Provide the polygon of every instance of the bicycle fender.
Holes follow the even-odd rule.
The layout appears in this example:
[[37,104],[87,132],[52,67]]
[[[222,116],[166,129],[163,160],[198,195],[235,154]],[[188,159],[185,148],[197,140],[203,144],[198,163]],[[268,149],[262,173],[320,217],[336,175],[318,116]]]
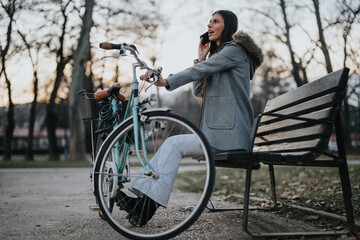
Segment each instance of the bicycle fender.
[[172,110],[169,108],[151,108],[153,109],[148,109],[140,113],[143,114],[147,114],[145,113],[160,111],[165,112],[169,112]]

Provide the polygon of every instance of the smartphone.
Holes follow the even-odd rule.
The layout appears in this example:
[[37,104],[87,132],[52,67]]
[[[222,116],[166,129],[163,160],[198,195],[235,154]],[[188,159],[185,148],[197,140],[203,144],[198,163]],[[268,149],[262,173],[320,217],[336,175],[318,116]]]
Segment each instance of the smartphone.
[[208,32],[206,32],[199,37],[201,38],[202,36],[203,40],[202,38],[202,43],[203,45],[207,44],[210,40],[209,39]]

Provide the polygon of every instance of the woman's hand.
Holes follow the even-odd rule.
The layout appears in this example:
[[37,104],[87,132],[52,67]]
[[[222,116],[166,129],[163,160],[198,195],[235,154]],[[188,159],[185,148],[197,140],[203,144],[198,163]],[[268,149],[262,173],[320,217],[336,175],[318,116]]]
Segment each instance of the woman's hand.
[[[140,79],[145,81],[151,83],[150,78],[154,77],[154,73],[150,71],[146,71],[146,73],[140,76]],[[168,84],[168,82],[163,78],[161,74],[159,75],[158,76],[158,81],[155,83],[153,84],[156,86],[167,86]]]
[[199,61],[203,61],[207,59],[206,58],[210,50],[210,42],[204,45],[202,43],[202,38],[200,38],[200,40],[198,50],[198,57]]

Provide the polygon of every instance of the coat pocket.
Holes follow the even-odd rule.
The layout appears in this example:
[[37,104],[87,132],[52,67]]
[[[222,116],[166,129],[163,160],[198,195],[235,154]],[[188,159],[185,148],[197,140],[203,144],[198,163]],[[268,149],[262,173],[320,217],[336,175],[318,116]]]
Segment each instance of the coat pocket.
[[206,118],[206,124],[209,128],[214,129],[230,129],[234,128],[235,124],[235,100],[231,97],[208,97],[206,104],[207,111]]

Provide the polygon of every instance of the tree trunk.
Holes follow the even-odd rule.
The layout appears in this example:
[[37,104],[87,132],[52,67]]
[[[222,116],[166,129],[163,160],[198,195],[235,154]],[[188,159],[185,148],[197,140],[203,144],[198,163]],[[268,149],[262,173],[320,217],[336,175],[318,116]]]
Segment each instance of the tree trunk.
[[13,132],[15,127],[14,118],[14,105],[12,104],[10,104],[8,110],[7,117],[7,121],[5,135],[5,139],[4,160],[11,160],[11,147],[13,136]]
[[11,152],[12,146],[13,132],[15,127],[14,112],[14,105],[12,101],[11,92],[11,84],[9,80],[5,71],[6,70],[3,71],[7,85],[8,92],[9,98],[9,105],[7,115],[7,122],[5,126],[5,133],[4,160],[11,160]]
[[29,130],[27,142],[27,146],[25,158],[27,160],[32,160],[34,159],[33,152],[33,147],[34,129],[36,114],[36,109],[38,90],[38,79],[37,72],[35,69],[34,74],[34,79],[33,86],[34,98],[31,105],[29,123]]
[[319,5],[319,0],[313,0],[313,4],[314,4],[316,18],[318,30],[319,32],[319,40],[321,44],[321,49],[324,55],[326,66],[327,72],[330,73],[333,71],[331,62],[330,57],[324,35],[324,31],[322,25],[320,14]]
[[347,151],[351,151],[351,128],[350,111],[348,101],[348,100],[350,96],[345,96],[345,98],[343,104],[344,105],[343,107],[344,109],[342,119],[343,119],[343,123],[342,124],[344,128],[344,134],[343,132],[344,138],[344,144]]
[[57,115],[51,108],[49,104],[47,107],[46,119],[46,123],[48,142],[49,160],[58,160],[60,159],[59,150],[57,144],[56,129],[57,119]]
[[90,45],[89,43],[91,26],[93,26],[92,13],[94,5],[94,0],[88,0],[85,4],[85,12],[83,18],[83,23],[79,39],[78,40],[78,45],[74,55],[74,63],[73,68],[71,86],[70,84],[69,103],[70,127],[71,133],[70,140],[69,161],[81,161],[86,160],[85,144],[84,137],[84,126],[82,121],[80,117],[79,108],[76,99],[76,94],[83,86],[83,80],[85,77],[85,65]]
[[64,20],[62,27],[62,33],[59,39],[60,45],[59,49],[57,51],[56,56],[57,62],[56,77],[53,89],[51,95],[50,100],[47,106],[46,117],[45,122],[46,120],[46,129],[47,127],[49,157],[50,160],[59,160],[60,156],[57,144],[56,131],[57,118],[57,114],[55,110],[54,111],[55,105],[55,101],[60,84],[64,74],[63,72],[66,65],[69,59],[64,57],[64,40],[66,32],[66,27],[68,18],[66,14],[66,8],[68,7],[70,0],[61,10]]
[[7,14],[9,18],[9,22],[7,27],[6,40],[6,44],[4,50],[0,45],[1,55],[1,67],[0,78],[3,73],[6,82],[8,94],[9,104],[7,115],[7,122],[5,126],[5,133],[4,160],[11,160],[11,148],[13,136],[13,132],[15,127],[14,114],[14,105],[12,100],[11,91],[11,83],[6,73],[6,61],[12,38],[12,25],[14,20],[14,16],[16,9],[15,5],[15,1],[10,1],[6,6],[2,4],[2,8],[4,9]]
[[62,62],[58,63],[57,70],[57,75],[52,93],[51,94],[50,102],[47,104],[46,119],[45,117],[48,139],[49,160],[59,160],[60,158],[59,149],[58,149],[56,133],[56,129],[58,117],[56,112],[55,109],[55,101],[60,84],[61,81],[63,77],[63,72],[66,64],[64,62],[63,57],[59,60]]
[[287,19],[286,9],[285,2],[284,0],[280,0],[280,5],[282,10],[285,27],[286,33],[285,31],[286,39],[286,44],[289,50],[291,60],[292,68],[293,66],[292,73],[292,74],[297,85],[299,87],[304,84],[304,83],[300,76],[299,72],[300,70],[299,63],[296,62],[295,58],[295,54],[292,48],[292,45],[290,39],[290,25]]

